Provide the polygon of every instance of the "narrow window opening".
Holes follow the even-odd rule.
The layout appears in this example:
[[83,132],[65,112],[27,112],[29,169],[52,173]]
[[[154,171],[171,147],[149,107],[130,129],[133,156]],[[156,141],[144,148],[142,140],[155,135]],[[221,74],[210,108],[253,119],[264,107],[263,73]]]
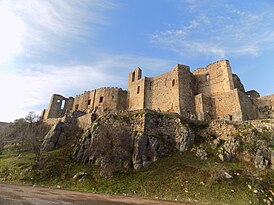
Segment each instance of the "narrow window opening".
[[209,81],[210,77],[209,74],[206,74],[206,81]]
[[91,104],[91,100],[89,98],[88,103],[89,106]]
[[137,89],[137,94],[141,93],[140,92],[140,86],[138,86]]
[[101,96],[99,100],[99,103],[102,103],[103,101],[103,97]]
[[172,88],[175,84],[175,80],[173,78],[172,83]]
[[135,80],[135,72],[133,72],[132,75],[132,82],[136,81]]
[[233,120],[233,116],[231,115],[229,115],[229,120],[232,121]]
[[65,100],[62,100],[61,109],[64,109],[65,105]]
[[75,110],[78,110],[79,106],[79,104],[76,104],[75,106]]
[[112,96],[112,100],[113,99],[116,97]]
[[59,99],[57,99],[57,103],[60,103],[62,101]]

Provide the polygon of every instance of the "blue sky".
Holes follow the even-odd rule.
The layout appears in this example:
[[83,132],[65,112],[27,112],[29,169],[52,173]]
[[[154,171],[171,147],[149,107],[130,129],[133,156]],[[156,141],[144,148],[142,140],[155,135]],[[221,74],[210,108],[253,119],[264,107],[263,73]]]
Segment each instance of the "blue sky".
[[154,76],[169,71],[176,63],[188,65],[194,70],[199,67],[204,67],[208,64],[221,59],[226,59],[230,60],[233,72],[239,75],[247,90],[256,89],[263,95],[269,95],[274,93],[273,79],[274,71],[274,4],[273,0],[136,0],[0,0],[0,92],[1,96],[0,107],[0,121],[12,121],[17,118],[23,117],[30,111],[40,112],[43,108],[47,108],[52,93],[58,93],[68,97],[99,87],[114,86],[126,89],[128,72],[137,67],[142,68],[144,76]]

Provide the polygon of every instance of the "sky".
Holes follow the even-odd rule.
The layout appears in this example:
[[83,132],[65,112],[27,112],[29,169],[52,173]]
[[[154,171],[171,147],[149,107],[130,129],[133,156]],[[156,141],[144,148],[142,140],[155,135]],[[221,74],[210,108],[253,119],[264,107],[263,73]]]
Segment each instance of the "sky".
[[190,66],[191,71],[219,60],[229,59],[233,72],[240,77],[247,90],[255,89],[260,92],[262,96],[274,94],[274,0],[139,0],[0,0],[0,121],[9,122],[24,116],[31,111],[38,113],[47,107],[52,94],[57,93],[66,97],[74,96],[83,92],[101,87],[120,87],[126,90],[128,73],[137,67],[141,67],[144,76],[153,77],[170,70],[177,64],[184,64]]

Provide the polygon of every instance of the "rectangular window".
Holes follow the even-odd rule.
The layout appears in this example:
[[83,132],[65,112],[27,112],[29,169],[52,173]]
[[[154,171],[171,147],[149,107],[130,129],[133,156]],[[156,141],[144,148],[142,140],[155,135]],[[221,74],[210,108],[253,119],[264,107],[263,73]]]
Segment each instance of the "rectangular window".
[[89,98],[88,103],[89,106],[91,104],[91,100]]
[[79,106],[79,104],[76,104],[75,106],[75,110],[78,110]]
[[140,92],[140,86],[138,86],[137,89],[137,94],[141,93]]
[[102,103],[103,101],[103,97],[101,96],[99,100],[99,103]]

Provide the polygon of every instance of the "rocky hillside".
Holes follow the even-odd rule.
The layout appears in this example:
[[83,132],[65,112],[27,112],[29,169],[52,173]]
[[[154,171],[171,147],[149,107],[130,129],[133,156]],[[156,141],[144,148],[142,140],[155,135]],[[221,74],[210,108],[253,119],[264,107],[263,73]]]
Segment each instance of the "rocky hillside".
[[[274,120],[251,121],[240,123],[218,120],[214,121],[209,124],[200,124],[184,122],[178,114],[168,114],[149,111],[134,112],[124,112],[113,114],[105,114],[94,121],[89,128],[85,130],[75,147],[73,157],[75,161],[86,164],[94,164],[100,166],[104,175],[110,175],[116,171],[134,168],[140,170],[161,158],[170,155],[176,151],[184,152],[189,150],[190,151],[204,160],[211,156],[217,156],[221,161],[228,162],[246,162],[260,169],[273,169],[274,159],[273,143],[274,131]],[[63,142],[64,140],[61,129],[63,125],[59,123],[52,128],[51,133],[47,135],[46,139],[43,147],[53,147],[49,144],[53,142]],[[57,147],[63,146],[59,143]]]
[[0,122],[0,137],[4,132],[5,134],[5,132],[9,127],[11,124],[12,123]]
[[[13,146],[6,146],[0,156],[0,181],[9,182],[35,184],[96,192],[100,193],[128,195],[185,202],[190,202],[194,204],[214,204],[218,205],[233,204],[237,205],[250,204],[272,204],[274,195],[273,190],[273,152],[274,120],[267,120],[251,121],[239,123],[221,120],[214,121],[209,124],[186,122],[178,115],[145,110],[131,112],[109,113],[100,116],[82,116],[72,114],[45,131],[41,143],[31,147],[43,151],[38,164],[35,150],[9,149]],[[41,129],[34,129],[34,137],[41,133]],[[82,130],[77,126],[87,124],[86,129]],[[23,130],[20,125],[20,134]],[[92,117],[89,122],[85,120]]]
[[12,123],[10,123],[0,122],[0,147],[2,143],[6,140],[5,138],[7,133],[9,132],[10,128],[10,127]]

